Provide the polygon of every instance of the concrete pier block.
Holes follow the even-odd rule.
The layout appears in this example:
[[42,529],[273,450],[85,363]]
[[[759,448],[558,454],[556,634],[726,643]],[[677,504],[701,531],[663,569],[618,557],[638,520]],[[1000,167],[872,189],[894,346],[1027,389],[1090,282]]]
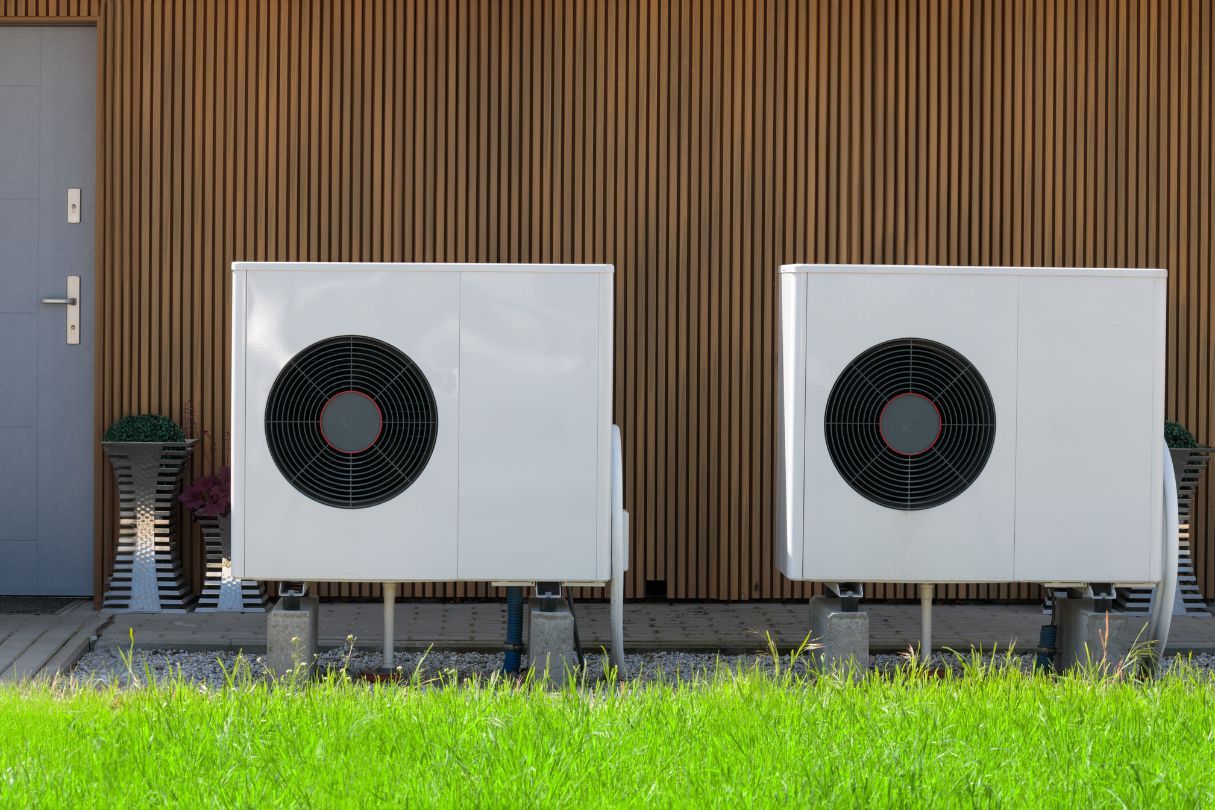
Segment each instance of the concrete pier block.
[[314,671],[317,653],[319,602],[318,597],[304,597],[299,600],[299,610],[286,610],[281,599],[267,615],[267,638],[265,662],[269,670],[279,677],[295,671],[302,677],[311,676]]
[[841,599],[834,597],[821,596],[810,599],[811,627],[811,642],[822,646],[812,651],[812,655],[817,664],[825,669],[840,669],[855,668],[857,675],[863,674],[869,665],[869,616],[863,612],[844,612],[841,608]]
[[1112,671],[1125,661],[1137,643],[1144,644],[1148,641],[1146,628],[1148,617],[1119,613],[1106,613],[1095,611],[1093,598],[1065,598],[1057,601],[1055,611],[1058,628],[1055,662],[1056,670],[1062,672],[1075,666],[1096,665],[1106,672]]
[[527,664],[537,678],[546,678],[554,684],[564,683],[567,678],[576,674],[578,663],[577,652],[575,648],[575,620],[567,605],[561,599],[541,599],[533,601],[529,611],[529,624]]

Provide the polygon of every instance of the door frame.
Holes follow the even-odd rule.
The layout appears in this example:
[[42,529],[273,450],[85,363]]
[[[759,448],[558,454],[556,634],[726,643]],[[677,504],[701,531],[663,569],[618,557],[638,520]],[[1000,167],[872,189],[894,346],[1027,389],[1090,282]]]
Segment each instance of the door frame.
[[0,16],[0,27],[90,27],[95,30],[96,54],[94,77],[95,118],[94,159],[94,290],[91,314],[93,321],[93,361],[94,380],[93,403],[93,560],[93,603],[95,610],[100,608],[105,589],[104,574],[106,562],[104,557],[102,485],[105,473],[105,461],[99,441],[103,427],[101,423],[102,393],[101,382],[104,376],[101,372],[103,337],[103,298],[107,287],[102,252],[107,216],[104,189],[108,188],[108,179],[105,174],[104,157],[110,134],[103,127],[107,100],[103,78],[105,74],[105,25],[102,17],[95,15],[65,16]]

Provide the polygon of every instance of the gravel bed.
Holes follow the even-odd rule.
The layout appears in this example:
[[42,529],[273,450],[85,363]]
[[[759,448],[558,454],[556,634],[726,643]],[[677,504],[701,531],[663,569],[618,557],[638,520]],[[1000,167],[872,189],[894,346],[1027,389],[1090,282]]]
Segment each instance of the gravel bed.
[[[710,673],[719,666],[733,669],[758,665],[764,671],[773,671],[773,661],[769,654],[725,655],[710,653],[673,651],[627,654],[622,679],[645,681],[685,679]],[[188,680],[213,688],[222,687],[237,665],[238,657],[234,651],[191,651],[156,649],[136,649],[133,654],[131,670],[139,682],[170,677],[179,673]],[[426,652],[398,652],[394,658],[394,666],[407,678],[416,671],[423,681],[478,678],[485,680],[501,671],[502,653],[493,653],[433,650]],[[117,648],[100,648],[81,657],[72,673],[75,678],[105,685],[114,681],[127,686],[131,681],[131,675]],[[353,677],[381,670],[381,652],[360,649],[336,648],[322,652],[317,659],[320,669],[346,669]],[[605,660],[602,655],[589,655],[585,658],[587,683],[595,683],[603,678]],[[254,677],[265,677],[266,670],[261,656],[241,659],[241,666],[247,667]],[[805,659],[797,662],[796,670],[805,672]],[[785,656],[782,666],[789,662]]]
[[[708,652],[656,651],[628,654],[621,679],[643,682],[685,680],[710,674],[718,667],[734,670],[754,668],[771,673],[774,669],[773,657],[767,653],[724,655]],[[220,688],[239,663],[237,653],[230,651],[135,650],[132,669],[138,682],[169,677],[179,673],[189,681],[211,688]],[[398,652],[393,663],[407,677],[416,671],[423,681],[478,678],[485,680],[501,671],[502,654],[435,650],[424,652]],[[75,678],[105,685],[114,681],[127,686],[131,678],[117,649],[101,648],[82,657],[73,671]],[[318,664],[324,669],[345,667],[352,676],[376,672],[381,668],[382,655],[375,651],[337,647],[320,654]],[[907,660],[906,654],[876,654],[871,657],[871,668],[888,673]],[[962,674],[964,662],[955,654],[934,654],[931,668]],[[994,663],[1001,666],[1011,664],[1027,673],[1032,670],[1033,655],[998,655]],[[586,657],[586,683],[602,680],[605,660],[601,654]],[[241,666],[247,667],[255,678],[265,677],[266,671],[261,656],[240,659]],[[1191,657],[1194,665],[1215,674],[1215,655],[1202,654]],[[804,657],[794,662],[794,671],[804,675],[810,662]],[[1166,669],[1187,656],[1173,656],[1166,663]],[[788,655],[781,658],[782,671],[790,665]],[[993,663],[991,656],[985,656],[986,662]]]
[[[180,673],[186,680],[213,688],[222,687],[226,682],[225,672],[235,671],[239,655],[233,651],[191,651],[160,649],[134,651],[130,673],[118,650],[111,647],[101,647],[81,657],[72,671],[72,676],[79,680],[90,680],[103,686],[113,682],[128,686],[131,682],[131,673],[139,683],[147,682],[149,673],[154,679],[164,679]],[[241,665],[249,667],[256,676],[261,677],[267,672],[259,659],[242,658]]]
[[1215,655],[1204,653],[1192,655],[1172,655],[1164,660],[1164,671],[1167,672],[1180,662],[1188,660],[1191,665],[1215,677]]

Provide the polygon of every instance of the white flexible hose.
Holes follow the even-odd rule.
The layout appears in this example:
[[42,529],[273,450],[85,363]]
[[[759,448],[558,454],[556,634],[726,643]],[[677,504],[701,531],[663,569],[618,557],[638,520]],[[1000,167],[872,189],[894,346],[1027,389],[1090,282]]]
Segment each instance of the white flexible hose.
[[1163,499],[1162,564],[1161,579],[1153,594],[1151,615],[1149,619],[1150,636],[1154,640],[1157,660],[1163,659],[1170,629],[1176,594],[1178,566],[1178,547],[1179,527],[1177,483],[1168,445],[1163,443]]
[[611,663],[623,671],[624,660],[623,627],[624,573],[628,567],[627,557],[628,549],[628,516],[623,507],[623,468],[621,435],[618,426],[612,425],[611,553],[610,610],[611,643],[610,650]]

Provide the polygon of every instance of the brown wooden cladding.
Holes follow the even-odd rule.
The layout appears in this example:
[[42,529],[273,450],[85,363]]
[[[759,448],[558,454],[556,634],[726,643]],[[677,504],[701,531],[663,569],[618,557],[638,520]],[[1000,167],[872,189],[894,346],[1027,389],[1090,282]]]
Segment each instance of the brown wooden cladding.
[[[791,261],[1164,267],[1170,270],[1168,413],[1213,442],[1212,359],[1214,7],[1200,0],[823,1],[461,0],[228,0],[0,0],[0,16],[33,18],[96,16],[100,34],[98,429],[126,412],[193,413],[205,438],[195,474],[227,459],[229,262],[235,260],[588,261],[617,266],[616,416],[624,431],[633,541],[629,593],[641,594],[646,580],[663,580],[675,598],[739,599],[807,596],[809,589],[780,578],[771,560],[776,266]],[[1197,571],[1206,594],[1215,592],[1215,487],[1199,493]],[[98,554],[108,561],[114,532],[113,486],[98,452]],[[950,586],[945,597],[1030,597],[1037,588]],[[484,595],[486,586],[414,587],[415,595]],[[188,552],[193,577],[202,571],[197,535]],[[356,586],[332,586],[330,594],[371,593]],[[911,596],[909,589],[877,588],[876,595]]]

